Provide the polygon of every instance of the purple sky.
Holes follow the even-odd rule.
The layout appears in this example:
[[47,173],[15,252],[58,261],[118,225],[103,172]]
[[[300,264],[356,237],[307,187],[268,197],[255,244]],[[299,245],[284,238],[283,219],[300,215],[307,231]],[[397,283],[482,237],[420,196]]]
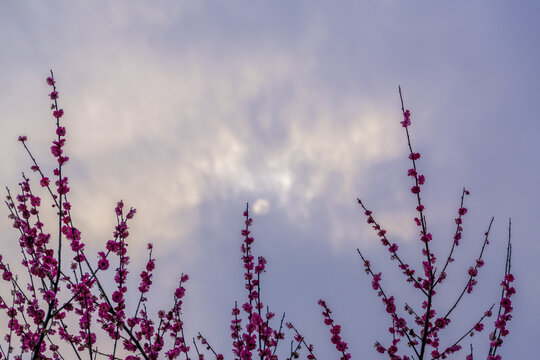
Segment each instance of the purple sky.
[[[427,181],[422,193],[440,262],[450,247],[462,186],[469,188],[463,239],[444,290],[440,291],[435,304],[441,313],[452,303],[480,249],[482,236],[492,216],[496,217],[477,289],[460,304],[451,329],[441,334],[444,345],[453,340],[498,298],[504,264],[508,217],[513,217],[513,271],[517,279],[514,318],[501,352],[504,359],[531,359],[537,356],[537,336],[540,332],[539,239],[538,230],[540,126],[536,116],[540,87],[540,5],[534,1],[454,1],[450,3],[386,0],[369,2],[279,1],[250,2],[162,1],[128,1],[47,4],[35,1],[4,4],[0,15],[1,79],[0,183],[15,189],[22,169],[28,172],[29,162],[16,137],[24,133],[44,169],[53,166],[48,150],[54,131],[44,79],[51,67],[55,71],[68,130],[69,174],[75,221],[93,252],[110,239],[114,222],[114,204],[120,199],[139,210],[131,229],[132,278],[146,259],[145,244],[153,241],[157,260],[152,303],[165,308],[181,271],[190,274],[184,310],[188,338],[200,331],[230,359],[229,315],[235,300],[244,301],[240,246],[245,202],[254,203],[254,251],[269,260],[263,282],[263,301],[277,314],[284,312],[314,346],[319,359],[338,359],[316,302],[321,297],[328,302],[355,359],[380,357],[372,346],[377,339],[387,345],[389,320],[363,269],[355,248],[360,247],[383,275],[382,285],[397,298],[398,309],[420,298],[405,282],[361,214],[356,197],[363,199],[399,246],[403,257],[419,268],[420,250],[409,178],[406,139],[401,120],[398,85],[402,85],[406,107],[412,111],[412,146],[423,155],[418,164]],[[17,262],[18,253],[12,246],[18,236],[9,225],[7,208],[0,224],[2,252]],[[472,341],[478,358],[485,358],[488,331],[462,343],[466,349]]]

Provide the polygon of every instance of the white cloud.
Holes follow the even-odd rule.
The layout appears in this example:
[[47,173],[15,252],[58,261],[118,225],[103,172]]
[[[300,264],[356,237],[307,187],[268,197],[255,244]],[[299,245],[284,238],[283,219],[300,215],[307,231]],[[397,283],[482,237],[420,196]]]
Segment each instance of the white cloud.
[[[337,204],[347,202],[359,184],[354,180],[358,172],[397,153],[396,141],[382,142],[378,139],[398,137],[395,125],[384,119],[392,116],[353,96],[336,99],[335,95],[312,87],[317,75],[307,70],[299,76],[293,54],[287,52],[235,55],[225,61],[192,54],[178,58],[158,57],[145,51],[128,50],[114,57],[94,54],[90,63],[84,64],[85,57],[79,54],[78,65],[92,69],[78,81],[81,85],[65,95],[64,84],[59,80],[62,105],[65,109],[73,160],[80,163],[73,170],[80,189],[91,189],[87,192],[74,192],[74,201],[86,210],[88,228],[109,232],[105,225],[111,214],[98,208],[109,209],[119,197],[135,207],[151,209],[140,219],[142,236],[162,237],[175,242],[188,236],[198,225],[199,217],[195,215],[179,218],[170,214],[196,213],[197,206],[207,200],[245,191],[274,194],[279,200],[279,205],[292,217],[308,217],[313,199],[325,195]],[[178,226],[154,227],[162,221],[174,221]],[[288,98],[276,98],[277,91],[286,91]]]

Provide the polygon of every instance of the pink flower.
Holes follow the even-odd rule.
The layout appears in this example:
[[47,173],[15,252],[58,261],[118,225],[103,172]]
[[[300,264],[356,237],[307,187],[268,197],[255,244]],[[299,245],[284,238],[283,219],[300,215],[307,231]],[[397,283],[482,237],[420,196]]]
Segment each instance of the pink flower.
[[6,270],[5,270],[2,276],[2,278],[6,281],[11,281],[12,277],[12,273],[10,271]]
[[18,139],[18,141],[23,142],[27,140],[27,137],[23,135],[24,136],[19,136]]
[[183,297],[185,294],[185,288],[181,287],[178,287],[175,291],[175,297],[179,299]]
[[476,262],[478,268],[482,267],[484,265],[484,261],[481,259],[477,259]]
[[63,153],[63,151],[60,146],[54,145],[50,147],[50,149],[53,156],[58,157]]
[[459,246],[459,240],[460,240],[462,236],[460,232],[459,232],[455,234],[454,237],[454,241],[457,247],[458,244]]
[[396,307],[394,303],[394,298],[392,295],[391,297],[386,299],[382,299],[382,300],[386,305],[386,309],[387,313],[391,314],[395,313],[396,309]]
[[45,177],[41,179],[40,182],[41,186],[44,187],[48,186],[50,181],[49,182],[49,178]]
[[410,116],[410,112],[409,110],[405,110],[403,113],[404,120],[399,123],[403,124],[401,125],[406,128],[407,127],[411,125]]
[[133,208],[132,207],[126,216],[127,219],[132,219],[134,216],[136,212],[136,209]]
[[112,299],[114,302],[119,303],[123,301],[123,295],[121,291],[115,291],[112,295]]
[[471,293],[474,287],[477,283],[477,281],[473,279],[468,283],[467,288],[467,293]]
[[418,160],[420,158],[420,154],[418,153],[413,153],[409,154],[409,159],[414,160]]
[[65,163],[69,160],[69,157],[65,156],[59,156],[57,160],[59,165],[63,165]]
[[66,131],[65,127],[58,126],[56,130],[56,134],[60,136],[64,136],[66,135]]
[[414,185],[411,189],[411,192],[414,194],[419,194],[420,192],[420,187],[415,185],[415,187]]
[[421,241],[425,243],[426,243],[432,240],[432,236],[431,233],[426,233],[428,234],[423,234],[421,237]]
[[107,270],[109,266],[109,261],[107,259],[103,258],[98,261],[98,268],[101,270]]
[[372,286],[374,290],[378,290],[380,286],[379,283],[379,282],[381,279],[382,273],[378,273],[373,276],[372,285]]
[[43,298],[44,300],[49,303],[53,301],[55,298],[55,294],[52,290],[48,290],[44,293]]
[[347,343],[342,341],[341,341],[336,345],[336,349],[341,352],[345,351],[348,347]]
[[56,91],[54,91],[49,94],[49,95],[51,99],[51,100],[55,100],[58,99],[59,95],[58,97],[58,92]]
[[406,320],[404,318],[401,318],[397,319],[395,323],[397,328],[401,328],[400,329],[404,328],[407,324]]
[[53,86],[55,84],[55,80],[51,77],[47,77],[46,81],[48,85]]
[[116,206],[115,211],[116,215],[120,216],[121,214],[122,216],[122,209],[124,205],[122,201],[119,201]]
[[34,207],[38,207],[40,206],[40,202],[41,202],[40,198],[36,196],[31,196],[30,201],[31,205]]
[[60,119],[63,115],[64,113],[63,109],[61,109],[53,111],[53,115],[56,119]]
[[445,319],[443,318],[439,318],[435,320],[435,324],[437,328],[441,329],[444,328],[446,323],[445,324]]
[[505,308],[510,308],[512,303],[510,299],[508,298],[503,298],[500,302],[501,306]]

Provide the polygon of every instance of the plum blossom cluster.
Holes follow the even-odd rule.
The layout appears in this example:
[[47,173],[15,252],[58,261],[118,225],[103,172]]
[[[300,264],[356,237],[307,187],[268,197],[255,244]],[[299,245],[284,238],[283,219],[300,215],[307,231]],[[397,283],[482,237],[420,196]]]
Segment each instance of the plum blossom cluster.
[[[451,316],[465,294],[471,294],[476,284],[479,270],[484,264],[483,256],[493,221],[492,217],[486,232],[479,255],[467,271],[468,276],[461,291],[457,295],[455,300],[450,308],[441,312],[434,307],[434,298],[437,293],[436,287],[446,280],[448,265],[453,261],[454,249],[460,245],[463,229],[463,218],[467,213],[467,209],[464,205],[464,197],[470,194],[467,189],[463,189],[455,221],[456,227],[451,248],[444,262],[436,268],[437,258],[429,247],[434,238],[428,227],[425,213],[426,209],[421,198],[422,188],[427,178],[418,172],[417,163],[421,157],[420,153],[413,151],[409,133],[411,122],[411,111],[404,109],[401,88],[399,88],[403,118],[401,125],[405,129],[409,151],[409,159],[413,165],[407,172],[413,183],[410,190],[415,199],[415,206],[417,214],[414,218],[414,222],[418,229],[422,255],[424,259],[421,263],[423,276],[418,276],[415,271],[398,253],[399,246],[388,239],[387,232],[375,219],[371,210],[367,208],[361,200],[357,199],[364,212],[368,223],[375,231],[381,242],[390,252],[392,260],[397,260],[399,268],[405,276],[407,281],[425,298],[417,309],[405,302],[403,315],[398,313],[395,297],[386,294],[381,285],[382,272],[375,272],[369,260],[358,250],[366,272],[372,279],[371,285],[381,299],[391,320],[391,325],[388,329],[391,340],[390,344],[384,345],[378,340],[375,344],[375,350],[393,360],[426,359],[445,359],[462,348],[461,342],[468,335],[472,336],[476,332],[481,332],[484,328],[483,319],[492,316],[493,305],[466,330],[463,336],[455,341],[443,346],[443,340],[440,336],[441,331],[451,324]],[[516,291],[510,284],[514,279],[510,271],[511,248],[509,235],[507,263],[498,317],[495,322],[495,329],[490,336],[490,349],[488,360],[502,358],[494,353],[502,343],[502,338],[508,334],[507,323],[512,317],[510,313],[512,310],[510,298]],[[399,348],[403,339],[407,348]],[[472,351],[469,356],[472,360]],[[406,320],[406,315],[410,320]]]
[[[10,285],[12,298],[0,296],[0,309],[8,318],[7,328],[3,328],[6,345],[0,345],[0,359],[65,359],[65,351],[73,351],[74,355],[67,357],[80,359],[85,352],[90,359],[103,358],[117,359],[123,353],[126,360],[159,359],[162,353],[168,359],[174,359],[190,351],[184,339],[181,315],[182,299],[185,293],[184,283],[189,279],[187,275],[181,275],[179,284],[173,295],[173,304],[168,311],[159,310],[156,319],[148,314],[146,307],[147,295],[152,284],[152,272],[155,267],[155,261],[152,257],[152,245],[148,244],[149,258],[144,270],[140,274],[139,299],[135,310],[131,315],[126,306],[128,267],[130,259],[127,254],[129,223],[137,211],[132,208],[125,211],[123,201],[118,202],[115,211],[117,222],[112,239],[107,241],[103,251],[99,251],[96,265],[87,257],[81,233],[74,224],[68,197],[70,190],[68,177],[63,174],[63,169],[70,159],[65,153],[67,131],[64,125],[64,111],[58,105],[59,94],[52,71],[46,82],[50,87],[51,112],[57,129],[50,151],[56,162],[50,177],[41,169],[27,144],[28,136],[19,136],[18,140],[22,143],[33,163],[31,170],[39,175],[39,185],[49,196],[58,218],[56,235],[47,231],[40,217],[43,200],[33,191],[31,180],[23,173],[18,192],[15,196],[7,189],[6,203],[13,226],[19,233],[18,245],[23,258],[21,264],[25,270],[17,275],[12,271],[12,265],[0,254],[0,270],[2,281]],[[113,278],[116,285],[112,292],[106,291],[103,279],[112,278],[104,273],[116,262]],[[103,350],[103,342],[98,342],[99,330],[107,335],[113,345],[110,351]],[[67,256],[62,256],[64,251],[70,251]]]

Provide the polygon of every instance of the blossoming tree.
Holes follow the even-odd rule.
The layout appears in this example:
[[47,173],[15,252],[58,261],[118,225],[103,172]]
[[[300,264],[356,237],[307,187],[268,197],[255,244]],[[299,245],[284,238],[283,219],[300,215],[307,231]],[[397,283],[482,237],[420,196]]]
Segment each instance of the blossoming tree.
[[[180,274],[168,310],[160,310],[153,317],[147,309],[148,296],[151,286],[155,260],[152,256],[153,244],[148,244],[148,258],[144,270],[139,273],[140,282],[135,294],[128,292],[127,283],[129,259],[127,252],[130,222],[136,214],[136,209],[126,210],[122,201],[118,202],[114,210],[117,222],[112,237],[95,257],[88,257],[81,233],[72,221],[69,182],[64,169],[70,158],[64,152],[67,130],[63,124],[64,112],[58,105],[59,95],[52,71],[46,82],[50,86],[51,112],[56,124],[56,135],[50,150],[57,163],[50,176],[41,168],[27,145],[27,136],[18,137],[33,163],[31,170],[37,175],[41,187],[49,197],[57,216],[56,233],[49,233],[40,218],[42,200],[33,190],[30,178],[23,173],[18,192],[15,196],[7,189],[6,203],[13,226],[19,234],[18,244],[22,255],[22,272],[15,273],[9,261],[0,255],[0,272],[10,296],[0,293],[0,309],[9,320],[0,329],[4,334],[5,343],[0,343],[0,359],[113,359],[140,360],[175,359],[182,355],[187,359],[192,352],[200,359],[205,359],[203,348],[217,360],[225,359],[200,332],[190,341],[185,337],[182,316],[182,307],[188,275]],[[390,344],[375,343],[376,351],[394,360],[423,359],[444,359],[460,349],[466,335],[482,331],[484,318],[493,315],[493,306],[482,315],[461,338],[442,345],[441,331],[450,324],[450,316],[465,293],[471,293],[476,283],[475,277],[484,263],[483,254],[493,219],[490,223],[478,258],[468,272],[469,278],[452,307],[438,316],[433,304],[437,286],[443,283],[455,249],[459,244],[462,231],[462,218],[467,212],[463,199],[470,193],[464,188],[456,220],[456,229],[451,250],[439,272],[435,266],[436,258],[429,246],[432,236],[428,229],[420,192],[426,178],[418,173],[417,164],[421,154],[413,152],[409,136],[410,112],[401,106],[404,118],[401,123],[406,132],[412,164],[408,174],[413,180],[411,191],[416,198],[418,215],[414,220],[419,228],[423,257],[423,276],[415,276],[416,271],[398,255],[398,245],[389,241],[385,231],[361,200],[357,200],[367,216],[367,222],[374,228],[409,283],[425,297],[420,310],[407,304],[404,308],[405,314],[398,310],[393,297],[381,285],[382,273],[376,273],[371,264],[358,249],[367,273],[372,277],[372,286],[382,300],[391,319]],[[307,343],[296,326],[282,317],[278,328],[270,322],[276,316],[263,304],[260,294],[261,276],[266,270],[266,259],[258,255],[256,263],[252,247],[254,240],[250,228],[253,221],[246,206],[241,248],[247,299],[240,307],[235,302],[230,326],[234,359],[277,360],[280,341],[285,338],[284,330],[288,328],[293,337],[286,359],[298,358],[303,349],[308,360],[316,360],[313,345]],[[489,360],[500,359],[496,352],[508,332],[507,323],[511,318],[511,297],[515,292],[510,271],[511,247],[509,238],[504,281],[494,330],[490,336]],[[319,300],[325,324],[330,327],[331,339],[341,360],[351,359],[347,343],[341,338],[341,327],[336,324],[325,301]],[[128,295],[137,299],[135,309],[128,309],[126,302]],[[113,290],[109,291],[104,280],[114,278]],[[398,346],[404,338],[407,343],[407,350],[400,350]],[[472,349],[467,358],[472,359]]]

